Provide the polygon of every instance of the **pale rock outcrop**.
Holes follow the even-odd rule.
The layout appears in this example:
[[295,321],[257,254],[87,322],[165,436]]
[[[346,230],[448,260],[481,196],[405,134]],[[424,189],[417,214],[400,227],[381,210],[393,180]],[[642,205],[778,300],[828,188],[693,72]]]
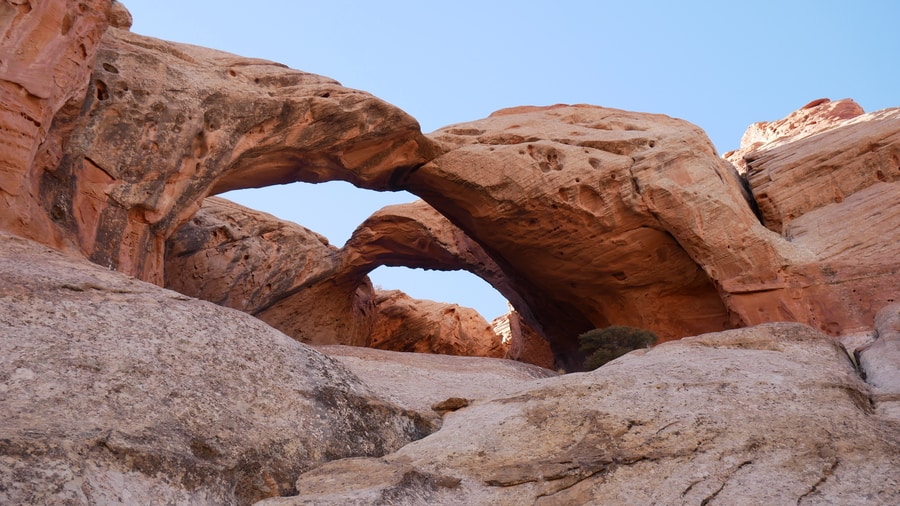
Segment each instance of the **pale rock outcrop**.
[[421,415],[436,425],[440,425],[440,413],[433,408],[450,399],[463,399],[469,402],[501,396],[506,392],[517,390],[526,382],[541,378],[554,377],[557,373],[547,369],[515,361],[478,357],[468,357],[415,353],[405,353],[350,346],[329,345],[314,347],[319,351],[340,362],[371,388],[392,403]]
[[95,55],[108,22],[112,2],[108,0],[85,0],[78,2],[59,0],[44,0],[39,2],[17,1],[0,3],[0,133],[0,210],[0,229],[39,240],[58,248],[71,247],[70,243],[58,233],[48,215],[41,210],[40,197],[41,174],[33,169],[33,163],[47,137],[56,114],[68,103],[71,111],[77,111],[87,89]]
[[382,456],[433,430],[434,425],[421,415],[388,403],[338,363],[242,313],[190,298],[62,254],[21,238],[0,233],[0,406],[0,504],[248,504],[261,498],[291,493],[296,474],[330,460],[356,456]]
[[747,173],[747,161],[743,158],[750,153],[765,150],[821,132],[842,124],[845,120],[862,115],[865,111],[852,99],[833,100],[822,98],[810,102],[782,119],[768,122],[758,122],[749,126],[742,137],[739,148],[725,154],[724,158],[732,162],[741,174]]
[[164,240],[195,213],[204,197],[233,189],[300,181],[313,182],[340,179],[372,189],[391,189],[397,177],[431,159],[433,146],[421,133],[417,122],[402,111],[366,93],[342,87],[331,79],[294,70],[273,62],[242,57],[209,49],[158,40],[111,27],[104,35],[84,104],[53,123],[59,143],[49,148],[36,170],[41,204],[64,236],[70,238],[91,261],[157,284],[163,284]]
[[[465,407],[445,414],[441,430],[381,459],[347,459],[331,462],[299,476],[296,497],[263,500],[263,505],[430,504],[438,505],[593,504],[893,504],[900,501],[900,432],[896,421],[872,413],[867,389],[838,343],[804,325],[780,323],[698,336],[631,353],[594,371],[532,381],[492,398],[474,399]],[[413,373],[405,381],[412,386],[417,380]]]
[[865,375],[867,382],[872,385],[872,399],[877,411],[881,414],[900,421],[900,302],[884,307],[875,317],[875,327],[877,331],[877,339],[857,352],[860,366]]

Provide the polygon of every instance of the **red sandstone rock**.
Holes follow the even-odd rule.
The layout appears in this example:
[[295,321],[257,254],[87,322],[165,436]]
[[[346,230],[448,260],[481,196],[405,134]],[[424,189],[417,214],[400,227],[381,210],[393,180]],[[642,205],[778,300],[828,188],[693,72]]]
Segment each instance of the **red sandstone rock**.
[[[485,320],[474,310],[451,304],[414,300],[399,292],[375,293],[366,274],[379,265],[374,260],[364,265],[358,261],[373,250],[338,249],[328,244],[325,238],[300,226],[241,206],[220,198],[206,198],[202,208],[190,221],[178,229],[167,241],[166,286],[186,294],[250,313],[298,340],[312,344],[343,344],[375,347],[380,349],[474,356],[506,357],[506,347]],[[420,265],[441,265],[437,248],[427,249],[419,256]],[[379,236],[386,243],[405,238],[418,245],[424,244],[424,236]],[[421,202],[418,206],[431,211],[422,216],[435,218],[436,213]],[[446,223],[447,229],[435,229],[441,233],[455,228]],[[443,259],[452,258],[445,250]],[[424,229],[412,227],[418,234]]]
[[773,148],[787,142],[792,142],[838,126],[846,120],[864,114],[864,110],[852,99],[834,101],[824,98],[812,101],[798,110],[779,120],[768,122],[760,122],[750,125],[743,135],[739,149],[727,153],[723,156],[733,163],[743,175],[747,170],[747,163],[744,157],[749,153]]
[[726,328],[746,320],[719,292],[718,287],[736,278],[766,280],[779,276],[770,266],[788,263],[785,256],[793,254],[789,244],[772,244],[777,237],[761,227],[744,197],[739,177],[716,154],[710,142],[697,127],[673,118],[588,106],[557,106],[549,108],[521,108],[501,112],[483,120],[444,128],[431,135],[445,145],[446,153],[409,176],[406,184],[484,247],[520,289],[519,293],[541,328],[564,353],[574,353],[578,333],[613,323],[650,328],[666,339]]
[[40,146],[46,139],[55,115],[70,100],[75,109],[84,96],[100,39],[106,29],[111,0],[86,0],[79,2],[59,0],[43,0],[39,2],[3,2],[0,6],[0,133],[0,209],[0,229],[37,240],[63,249],[71,244],[54,227],[50,217],[41,210],[39,205],[41,176],[31,168]]
[[233,189],[299,181],[316,182],[341,178],[363,187],[390,189],[394,178],[430,159],[431,143],[423,137],[415,120],[396,108],[364,92],[344,88],[331,79],[292,70],[274,62],[245,58],[204,48],[167,42],[110,28],[103,40],[85,103],[53,126],[66,141],[49,148],[37,171],[42,206],[64,236],[70,238],[91,261],[162,285],[163,242],[176,228],[192,216],[205,196]]
[[894,183],[900,180],[900,109],[887,109],[879,112],[862,115],[832,126],[827,131],[794,139],[784,139],[775,147],[765,147],[744,155],[748,170],[746,176],[766,226],[779,233],[784,233],[786,225],[803,214],[832,203],[840,203],[855,193],[878,183]]
[[413,299],[399,290],[376,292],[376,309],[378,313],[368,346],[385,350],[501,358],[506,356],[507,348],[485,319],[474,309],[427,300]]

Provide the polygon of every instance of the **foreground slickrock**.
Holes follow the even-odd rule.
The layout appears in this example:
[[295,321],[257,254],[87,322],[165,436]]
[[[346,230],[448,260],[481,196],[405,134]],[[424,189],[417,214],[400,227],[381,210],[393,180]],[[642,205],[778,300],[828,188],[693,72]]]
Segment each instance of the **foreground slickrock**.
[[435,426],[419,414],[386,402],[343,366],[245,314],[181,295],[58,253],[23,239],[0,233],[0,504],[247,504],[260,498],[291,493],[296,474],[329,460],[355,456],[380,456],[426,434]]
[[[900,422],[873,412],[866,384],[860,379],[843,349],[829,338],[806,326],[782,323],[702,335],[631,353],[593,372],[537,380],[493,398],[478,399],[444,416],[443,429],[382,459],[354,458],[331,462],[298,477],[298,497],[266,500],[264,505],[431,504],[513,505],[524,504],[670,504],[896,504],[900,499]],[[415,384],[415,376],[393,378],[394,385]]]

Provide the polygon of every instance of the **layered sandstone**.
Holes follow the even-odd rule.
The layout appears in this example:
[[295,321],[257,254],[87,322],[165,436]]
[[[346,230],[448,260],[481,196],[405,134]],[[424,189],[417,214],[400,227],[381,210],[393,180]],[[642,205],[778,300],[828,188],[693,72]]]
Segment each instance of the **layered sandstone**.
[[758,122],[749,126],[743,135],[738,149],[726,153],[724,157],[735,165],[742,174],[747,172],[747,161],[744,157],[752,152],[767,150],[788,142],[792,142],[830,129],[843,123],[845,120],[859,116],[866,112],[853,99],[833,100],[822,98],[810,102],[782,119]]
[[72,242],[92,261],[158,284],[163,282],[163,253],[165,239],[196,212],[205,196],[235,189],[298,181],[317,182],[339,178],[364,187],[390,190],[395,178],[430,159],[431,143],[421,135],[417,122],[400,110],[364,92],[344,88],[331,79],[286,68],[280,64],[141,36],[111,27],[104,35],[84,103],[58,118],[53,127],[60,141],[50,146],[33,171],[43,213],[51,218],[59,234]]
[[87,88],[100,40],[107,27],[112,0],[86,0],[79,2],[48,1],[36,2],[3,2],[0,6],[0,118],[0,145],[2,156],[0,162],[0,229],[36,239],[60,248],[70,246],[69,240],[58,233],[48,215],[41,210],[41,173],[33,169],[33,163],[49,133],[56,114],[68,103],[70,112],[76,112]]
[[735,171],[717,156],[707,137],[695,126],[674,118],[589,106],[556,106],[499,111],[489,118],[439,130],[431,136],[444,145],[444,154],[403,180],[411,191],[421,196],[481,245],[513,281],[522,302],[513,304],[524,316],[533,315],[532,326],[547,333],[560,355],[575,354],[576,335],[592,328],[616,324],[650,328],[666,340],[740,324],[749,320],[719,289],[739,278],[743,283],[760,282],[780,276],[770,266],[788,264],[801,255],[758,224]]
[[[769,324],[694,337],[627,354],[595,371],[527,382],[489,398],[471,399],[467,406],[445,414],[441,430],[381,459],[348,459],[332,462],[299,476],[296,485],[299,496],[264,501],[266,505],[311,504],[449,504],[893,504],[900,500],[900,486],[895,471],[900,464],[900,434],[895,421],[872,412],[867,389],[841,347],[813,329],[799,324]],[[394,390],[416,391],[419,384],[415,374],[392,378]]]
[[382,456],[434,429],[435,425],[423,416],[387,402],[338,363],[245,314],[191,298],[58,253],[20,238],[0,233],[0,441],[0,504],[249,504],[260,498],[290,494],[296,474],[330,460],[356,456]]

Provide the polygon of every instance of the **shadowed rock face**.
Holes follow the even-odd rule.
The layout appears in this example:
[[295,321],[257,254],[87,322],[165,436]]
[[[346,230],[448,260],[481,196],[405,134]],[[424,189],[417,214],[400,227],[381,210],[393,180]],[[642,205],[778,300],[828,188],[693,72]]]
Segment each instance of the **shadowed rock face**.
[[163,241],[195,212],[205,196],[229,190],[298,181],[314,182],[341,179],[366,188],[390,189],[393,179],[430,159],[432,144],[420,134],[418,123],[400,110],[364,92],[344,88],[331,79],[296,71],[269,61],[250,59],[199,47],[166,42],[111,28],[103,38],[85,101],[80,109],[57,119],[54,127],[63,142],[45,158],[38,186],[43,207],[65,236],[70,237],[90,260],[158,284],[163,284]]
[[71,242],[59,234],[49,217],[40,208],[38,187],[40,180],[39,173],[33,169],[33,163],[48,135],[55,115],[68,103],[68,109],[77,112],[87,87],[95,55],[108,22],[107,18],[112,2],[108,0],[86,0],[78,2],[48,1],[37,2],[0,2],[0,126],[0,220],[0,229],[62,248],[69,247]]
[[[375,292],[366,274],[377,265],[373,262],[362,266],[360,251],[335,248],[323,237],[303,227],[216,197],[210,197],[190,221],[177,229],[167,242],[166,287],[186,294],[250,313],[298,340],[312,344],[344,344],[394,350],[476,356],[504,357],[506,348],[485,320],[474,310],[449,304],[412,299],[399,292]],[[438,250],[425,248],[418,258],[422,265],[448,266],[427,253]],[[423,246],[422,236],[402,236],[413,244]]]

